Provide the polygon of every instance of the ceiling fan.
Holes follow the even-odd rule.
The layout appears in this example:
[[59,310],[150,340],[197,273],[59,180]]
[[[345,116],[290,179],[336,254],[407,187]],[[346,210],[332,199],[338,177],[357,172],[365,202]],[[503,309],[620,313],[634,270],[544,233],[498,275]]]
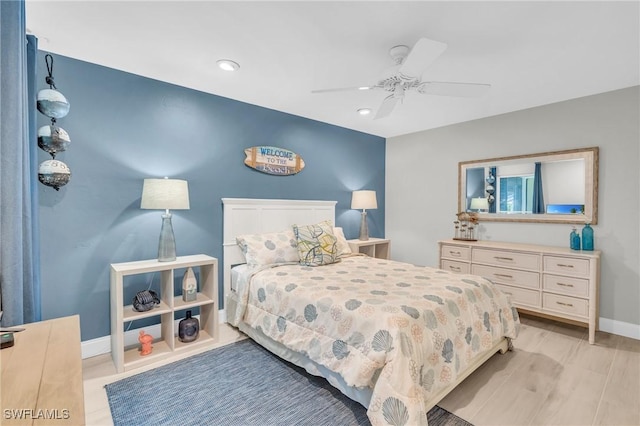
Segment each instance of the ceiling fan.
[[398,102],[402,102],[407,91],[412,91],[424,94],[464,97],[480,97],[490,89],[490,84],[431,81],[422,81],[422,74],[444,51],[448,46],[444,43],[424,38],[420,38],[411,49],[405,45],[396,46],[391,48],[389,53],[396,65],[389,74],[373,85],[367,86],[315,90],[311,93],[322,93],[355,90],[383,90],[391,93],[383,101],[376,114],[375,119],[383,118],[391,114]]

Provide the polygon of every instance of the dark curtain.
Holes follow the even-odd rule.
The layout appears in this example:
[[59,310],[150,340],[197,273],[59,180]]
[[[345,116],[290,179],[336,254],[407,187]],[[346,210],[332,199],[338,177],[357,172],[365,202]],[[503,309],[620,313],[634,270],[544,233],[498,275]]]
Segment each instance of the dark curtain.
[[26,36],[24,0],[16,1],[0,1],[0,213],[0,302],[3,313],[1,325],[8,326],[37,321],[41,319],[38,227],[36,109],[35,100],[37,40],[34,36]]
[[542,184],[541,167],[541,163],[536,161],[535,166],[534,174],[533,191],[533,196],[532,213],[536,214],[540,214],[545,213],[545,205],[544,201]]

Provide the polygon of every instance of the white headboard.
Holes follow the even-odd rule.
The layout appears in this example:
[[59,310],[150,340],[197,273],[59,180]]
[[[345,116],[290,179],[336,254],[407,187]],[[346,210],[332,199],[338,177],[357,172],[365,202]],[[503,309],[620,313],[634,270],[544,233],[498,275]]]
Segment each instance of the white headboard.
[[236,242],[236,236],[244,234],[255,234],[281,231],[289,228],[294,224],[311,224],[326,220],[332,220],[335,225],[335,209],[336,201],[300,200],[257,199],[223,198],[223,271],[224,289],[223,298],[230,292],[231,278],[231,267],[245,262],[244,256]]

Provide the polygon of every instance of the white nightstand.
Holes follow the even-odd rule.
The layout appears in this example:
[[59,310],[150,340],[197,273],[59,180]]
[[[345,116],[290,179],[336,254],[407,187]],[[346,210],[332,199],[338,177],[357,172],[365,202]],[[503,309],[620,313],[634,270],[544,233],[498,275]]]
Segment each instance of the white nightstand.
[[370,238],[367,240],[352,239],[347,241],[353,253],[362,253],[368,256],[383,259],[390,259],[390,239]]

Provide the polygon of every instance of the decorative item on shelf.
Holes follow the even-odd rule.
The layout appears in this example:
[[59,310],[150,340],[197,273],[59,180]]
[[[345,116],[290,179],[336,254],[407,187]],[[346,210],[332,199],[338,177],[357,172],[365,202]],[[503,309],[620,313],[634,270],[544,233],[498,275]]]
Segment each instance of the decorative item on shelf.
[[365,241],[369,239],[366,209],[377,209],[377,205],[376,192],[372,190],[359,190],[352,193],[351,209],[362,209],[359,239]]
[[296,174],[302,170],[305,165],[304,161],[300,155],[287,149],[269,146],[257,146],[244,149],[246,157],[243,163],[251,168],[264,173],[274,175],[283,176]]
[[148,355],[152,353],[152,345],[153,339],[152,335],[148,334],[145,333],[143,329],[139,332],[139,336],[138,341],[139,341],[141,345],[140,350],[140,356],[144,356]]
[[588,222],[582,229],[582,250],[589,251],[594,251],[594,232],[592,228]]
[[195,274],[192,268],[190,266],[185,272],[183,277],[182,286],[182,297],[183,301],[187,302],[191,302],[196,300],[197,286],[197,282]]
[[132,302],[132,307],[135,311],[140,312],[145,312],[152,309],[160,304],[160,300],[156,292],[149,290],[145,290],[137,293]]
[[190,208],[189,201],[188,182],[186,180],[172,179],[165,178],[163,179],[144,179],[140,209],[156,209],[165,210],[165,214],[162,215],[162,226],[159,240],[158,255],[158,261],[163,262],[176,260],[176,250],[175,239],[171,219],[170,209],[177,210],[187,210]]
[[65,117],[69,113],[70,105],[65,96],[57,90],[54,82],[53,73],[53,57],[48,53],[45,58],[48,74],[45,80],[50,89],[41,89],[37,95],[37,108],[39,112],[51,119],[51,125],[42,126],[38,131],[38,146],[51,155],[53,160],[46,160],[39,165],[38,172],[38,179],[44,185],[52,187],[57,191],[69,182],[71,175],[69,168],[64,162],[55,159],[57,153],[65,151],[70,143],[70,138],[68,133],[63,129],[56,126],[57,119]]
[[454,240],[477,241],[475,236],[476,226],[478,222],[478,218],[477,213],[473,212],[461,212],[457,214],[457,219],[454,223],[455,227],[455,235]]
[[576,228],[574,226],[570,235],[570,248],[573,250],[580,250],[581,248],[580,240],[580,236],[577,232]]
[[179,340],[184,343],[188,343],[197,340],[199,333],[200,326],[199,325],[199,321],[197,318],[193,318],[192,315],[191,310],[186,310],[186,317],[179,322],[178,333]]

